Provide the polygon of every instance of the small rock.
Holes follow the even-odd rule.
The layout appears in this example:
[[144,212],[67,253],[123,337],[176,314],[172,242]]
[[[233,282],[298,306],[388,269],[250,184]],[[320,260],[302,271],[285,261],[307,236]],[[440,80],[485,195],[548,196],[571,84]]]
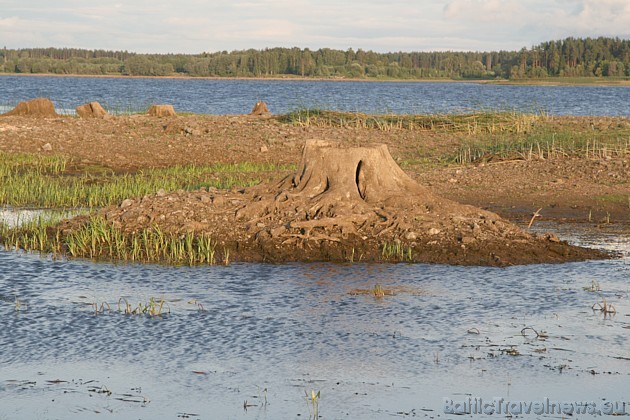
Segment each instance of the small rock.
[[49,143],[47,143],[43,145],[42,148],[43,151],[51,151],[52,149],[52,145]]
[[159,189],[156,194],[157,194],[158,197],[162,197],[166,195],[166,191],[163,189]]
[[274,238],[276,238],[280,236],[287,230],[285,226],[279,226],[270,230],[271,236]]
[[145,215],[142,215],[137,218],[137,223],[142,224],[144,224],[150,221],[150,219],[149,217]]
[[470,236],[466,236],[462,237],[462,243],[465,244],[470,244],[474,242],[475,242],[476,239],[474,237]]
[[441,231],[441,230],[436,228],[432,228],[430,229],[429,229],[428,233],[431,235],[437,235],[442,232]]
[[206,195],[202,195],[200,198],[200,201],[203,203],[210,203],[211,201],[210,197]]
[[416,239],[417,239],[417,234],[414,232],[409,232],[405,234],[405,239],[412,241]]
[[263,146],[260,147],[260,151],[261,153],[265,153],[268,152],[268,147],[263,145]]
[[123,200],[120,206],[120,208],[126,208],[131,206],[136,202],[132,199],[127,199]]
[[458,182],[457,179],[453,178],[451,178],[447,181],[450,183],[456,183]]

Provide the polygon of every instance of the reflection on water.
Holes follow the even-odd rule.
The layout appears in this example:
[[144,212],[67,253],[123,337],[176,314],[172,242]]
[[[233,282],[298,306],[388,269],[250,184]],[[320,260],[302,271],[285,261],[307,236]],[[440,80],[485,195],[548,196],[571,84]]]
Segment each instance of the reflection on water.
[[31,209],[14,209],[10,207],[0,207],[0,224],[5,224],[10,228],[14,228],[23,224],[27,224],[41,218],[45,220],[52,219],[56,219],[69,218],[87,212],[87,210],[76,209],[70,210]]
[[[320,414],[325,418],[383,418],[391,416],[443,416],[443,397],[459,399],[469,395],[487,398],[602,400],[628,400],[630,303],[629,298],[630,238],[580,235],[573,229],[573,237],[597,246],[611,246],[626,251],[625,259],[579,263],[498,268],[397,264],[293,264],[285,265],[235,264],[225,267],[166,267],[155,265],[97,264],[85,261],[58,261],[20,253],[0,252],[0,418],[88,418],[107,414],[117,418],[173,418],[196,414],[203,418],[309,418],[305,391],[321,391]],[[116,311],[122,296],[134,305],[163,297],[170,312],[162,317],[128,316]],[[352,290],[373,288],[375,284],[401,292],[394,296],[355,295]],[[604,298],[615,305],[618,314],[609,316],[591,310],[592,305]],[[546,338],[520,332],[527,325],[546,334]],[[583,290],[596,280],[603,289],[598,293]],[[95,315],[94,304],[112,309]],[[23,305],[16,311],[16,299]]]

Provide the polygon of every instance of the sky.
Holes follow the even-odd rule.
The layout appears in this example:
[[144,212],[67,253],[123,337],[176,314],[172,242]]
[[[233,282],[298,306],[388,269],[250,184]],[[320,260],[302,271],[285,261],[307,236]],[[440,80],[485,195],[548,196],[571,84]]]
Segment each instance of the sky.
[[569,37],[609,36],[630,39],[630,0],[320,0],[237,0],[215,1],[183,0],[129,0],[98,2],[79,0],[0,0],[0,45],[9,48],[58,47],[116,50],[144,53],[195,53],[281,47],[359,49],[381,52],[400,51],[480,51],[515,50],[536,45],[541,42]]

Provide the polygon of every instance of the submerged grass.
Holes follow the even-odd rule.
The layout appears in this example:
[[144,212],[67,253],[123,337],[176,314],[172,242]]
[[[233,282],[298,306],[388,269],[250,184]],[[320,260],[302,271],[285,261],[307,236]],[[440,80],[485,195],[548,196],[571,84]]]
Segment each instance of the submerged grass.
[[86,171],[68,170],[69,164],[68,160],[60,156],[20,155],[0,153],[0,205],[9,205],[15,207],[31,206],[41,208],[88,208],[105,206],[119,202],[126,198],[143,196],[161,190],[172,191],[180,189],[189,190],[211,187],[222,189],[237,186],[247,187],[261,183],[261,175],[291,169],[292,166],[245,162],[234,164],[221,164],[198,166],[194,165],[178,166],[167,168],[143,170],[135,173],[117,174],[111,171]]

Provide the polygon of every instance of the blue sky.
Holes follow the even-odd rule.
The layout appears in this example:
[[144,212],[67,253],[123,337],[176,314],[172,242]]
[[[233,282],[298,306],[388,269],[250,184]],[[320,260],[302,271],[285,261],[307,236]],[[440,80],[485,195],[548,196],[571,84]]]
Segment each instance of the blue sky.
[[380,51],[433,51],[456,50],[460,51],[515,50],[549,40],[573,36],[577,37],[616,36],[630,39],[630,0],[346,0],[262,0],[258,1],[136,0],[105,2],[89,2],[79,0],[2,0],[0,8],[0,44],[9,48],[44,47],[65,47],[132,51],[146,53],[194,53],[251,48],[282,47],[357,49]]

